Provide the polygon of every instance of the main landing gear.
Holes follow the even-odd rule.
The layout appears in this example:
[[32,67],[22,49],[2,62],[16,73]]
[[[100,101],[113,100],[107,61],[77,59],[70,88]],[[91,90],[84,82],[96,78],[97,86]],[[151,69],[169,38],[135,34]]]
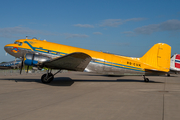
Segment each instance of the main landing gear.
[[54,74],[50,73],[52,72],[52,68],[51,70],[48,69],[46,74],[43,74],[41,78],[42,83],[46,83],[45,84],[52,82],[50,81],[53,81],[55,75],[61,71],[61,70],[58,71]]
[[144,79],[144,82],[149,82],[149,79],[144,76],[146,75],[143,75]]

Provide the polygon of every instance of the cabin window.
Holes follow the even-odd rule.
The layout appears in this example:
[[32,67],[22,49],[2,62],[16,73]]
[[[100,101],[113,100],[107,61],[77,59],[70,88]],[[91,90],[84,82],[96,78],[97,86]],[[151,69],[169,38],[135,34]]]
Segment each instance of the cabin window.
[[53,51],[49,50],[48,49],[48,53],[51,53]]
[[56,52],[57,55],[60,55],[60,52]]
[[92,59],[91,62],[96,62],[96,60],[94,59]]

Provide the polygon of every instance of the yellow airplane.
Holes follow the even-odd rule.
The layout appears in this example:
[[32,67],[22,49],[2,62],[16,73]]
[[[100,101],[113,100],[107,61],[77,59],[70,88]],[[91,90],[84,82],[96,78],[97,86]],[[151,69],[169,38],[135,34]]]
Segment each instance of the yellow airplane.
[[[117,55],[101,52],[94,51],[80,48],[49,42],[45,40],[29,39],[25,38],[27,39],[22,39],[16,40],[13,44],[9,44],[4,47],[5,51],[14,57],[22,59],[22,67],[25,64],[29,66],[35,66],[39,69],[42,69],[44,67],[48,68],[47,73],[42,75],[41,79],[42,83],[49,83],[53,80],[55,75],[62,70],[84,71],[97,73],[109,75],[143,75],[144,77],[144,81],[148,83],[149,79],[144,76],[148,75],[157,75],[164,74],[169,72],[170,66],[171,48],[168,44],[162,43],[158,43],[153,46],[145,55],[140,58],[128,57]],[[56,69],[60,70],[57,73],[53,74],[51,72],[52,69]],[[20,72],[21,74],[22,68],[21,68]]]

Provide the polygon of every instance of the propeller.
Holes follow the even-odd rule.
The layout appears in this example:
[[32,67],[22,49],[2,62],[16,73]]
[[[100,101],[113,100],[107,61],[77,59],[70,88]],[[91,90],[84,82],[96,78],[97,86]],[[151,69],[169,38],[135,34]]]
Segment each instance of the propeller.
[[22,72],[22,70],[24,66],[24,56],[22,59],[20,70],[20,75]]
[[15,59],[13,63],[14,63],[14,70],[15,68],[16,64],[15,66],[16,60],[16,56]]
[[[24,55],[22,59],[20,70],[20,75],[22,72],[22,70],[24,66],[25,56],[27,55]],[[32,57],[32,61],[31,65],[33,65],[33,62],[35,54],[34,53]],[[27,67],[27,74],[29,69],[29,64]]]

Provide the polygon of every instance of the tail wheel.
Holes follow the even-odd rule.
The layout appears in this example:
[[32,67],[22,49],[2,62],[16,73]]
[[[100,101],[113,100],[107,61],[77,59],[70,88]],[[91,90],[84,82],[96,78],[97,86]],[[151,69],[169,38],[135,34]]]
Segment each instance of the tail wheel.
[[145,82],[149,82],[149,79],[144,76],[146,75],[143,75],[144,81]]
[[51,73],[47,73],[49,74],[43,74],[41,78],[42,83],[46,83],[44,84],[49,83],[52,81],[53,81],[54,77],[55,76]]
[[144,79],[145,82],[149,82],[149,79],[147,78]]

